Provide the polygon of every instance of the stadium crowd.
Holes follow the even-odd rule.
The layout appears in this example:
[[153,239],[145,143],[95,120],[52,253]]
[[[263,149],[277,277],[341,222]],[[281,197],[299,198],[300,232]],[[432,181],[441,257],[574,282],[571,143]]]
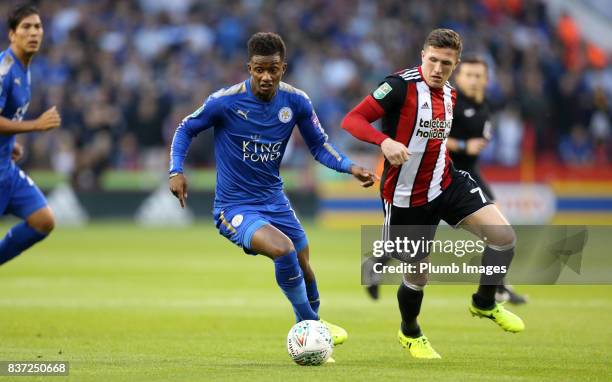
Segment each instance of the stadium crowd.
[[[433,27],[455,28],[464,37],[464,52],[475,52],[484,56],[490,64],[491,81],[488,95],[495,113],[495,137],[483,155],[483,160],[513,167],[519,162],[525,137],[532,137],[537,157],[577,166],[611,163],[612,155],[610,140],[611,127],[612,69],[608,53],[582,39],[579,26],[567,15],[551,21],[545,3],[537,0],[483,0],[465,1],[423,0],[416,1],[388,0],[313,0],[305,1],[265,0],[221,1],[162,0],[116,1],[61,0],[38,2],[46,29],[42,52],[34,59],[32,69],[33,98],[27,116],[33,118],[52,105],[58,105],[64,125],[53,133],[26,136],[27,155],[23,164],[26,168],[49,168],[71,177],[79,188],[97,188],[100,174],[109,169],[163,169],[167,164],[167,148],[177,122],[197,108],[211,91],[246,79],[246,40],[255,31],[274,31],[282,35],[288,47],[288,73],[284,80],[308,92],[331,139],[349,153],[367,149],[339,128],[341,117],[388,74],[419,63],[421,43]],[[189,158],[191,165],[212,165],[211,134],[207,132],[194,142]],[[297,136],[286,161],[294,165],[306,164],[307,150]],[[1,2],[0,11],[6,15],[12,2]]]

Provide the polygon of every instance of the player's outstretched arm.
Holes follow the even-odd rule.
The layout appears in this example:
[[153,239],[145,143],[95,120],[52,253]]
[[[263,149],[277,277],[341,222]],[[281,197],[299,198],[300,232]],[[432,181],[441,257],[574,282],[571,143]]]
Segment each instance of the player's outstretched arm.
[[319,162],[327,167],[337,171],[351,174],[361,182],[362,187],[369,187],[373,185],[378,178],[372,171],[356,165],[345,155],[341,152],[328,141],[328,136],[324,131],[309,101],[305,108],[304,117],[298,120],[298,127],[314,158]]
[[191,142],[194,137],[202,131],[211,127],[215,124],[217,115],[221,107],[218,99],[211,96],[204,103],[200,108],[190,115],[183,119],[177,128],[174,134],[171,146],[169,176],[170,190],[179,200],[181,207],[185,207],[187,196],[187,182],[186,178],[183,174],[183,168],[185,159]]
[[187,180],[183,173],[184,160],[185,160],[191,141],[195,134],[190,125],[189,116],[180,123],[176,130],[172,140],[170,156],[169,183],[170,190],[174,196],[178,198],[181,206],[183,209],[185,207],[187,195]]
[[0,116],[0,134],[16,134],[40,131],[45,131],[55,129],[61,125],[61,118],[55,106],[54,106],[43,113],[35,120],[21,121],[14,121]]
[[172,141],[170,157],[169,184],[169,188],[173,195],[179,199],[181,208],[185,207],[187,195],[187,180],[183,173],[183,164],[193,136],[186,125],[186,120],[183,120],[176,130]]
[[314,110],[310,101],[306,96],[301,102],[300,116],[297,121],[298,127],[302,136],[307,144],[311,153],[316,160],[327,167],[337,171],[351,174],[360,181],[362,187],[369,187],[373,185],[378,178],[373,171],[364,168],[356,165],[345,155],[341,152],[328,141],[328,137],[323,128]]

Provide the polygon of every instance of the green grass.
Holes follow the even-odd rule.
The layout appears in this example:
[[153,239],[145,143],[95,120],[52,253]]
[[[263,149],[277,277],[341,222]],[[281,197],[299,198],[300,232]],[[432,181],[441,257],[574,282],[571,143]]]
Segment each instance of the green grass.
[[[432,286],[427,289],[421,319],[424,330],[444,359],[436,361],[419,361],[409,358],[396,341],[398,321],[394,286],[383,287],[381,302],[370,302],[359,284],[360,257],[358,231],[326,231],[308,227],[312,261],[322,293],[322,317],[346,327],[350,335],[346,344],[335,349],[336,364],[310,368],[295,366],[286,354],[285,337],[293,319],[290,306],[275,285],[272,264],[263,257],[249,257],[217,234],[210,223],[183,229],[142,229],[126,224],[101,224],[82,229],[58,229],[49,239],[0,269],[0,360],[65,360],[71,363],[70,377],[56,377],[51,380],[96,381],[303,380],[326,380],[483,381],[607,381],[611,380],[612,286],[524,286],[519,289],[532,297],[529,305],[513,309],[525,319],[528,330],[519,334],[506,334],[489,322],[469,316],[466,303],[473,288],[468,286]],[[50,380],[46,378],[14,377],[16,381]]]

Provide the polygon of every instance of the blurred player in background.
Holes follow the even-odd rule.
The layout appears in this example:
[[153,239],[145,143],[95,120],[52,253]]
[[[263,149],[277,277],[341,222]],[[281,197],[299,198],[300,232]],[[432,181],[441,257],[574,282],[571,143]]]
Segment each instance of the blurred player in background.
[[[488,80],[488,66],[485,60],[476,56],[470,56],[462,59],[455,75],[455,79],[457,87],[457,97],[450,134],[446,144],[455,168],[459,170],[467,171],[479,186],[486,197],[493,202],[494,198],[492,191],[481,175],[478,163],[479,154],[486,146],[491,138],[491,128],[489,107],[484,98]],[[379,291],[380,276],[372,271],[373,261],[385,265],[391,258],[389,257],[372,258],[365,263],[364,271],[371,273],[365,278],[370,282],[366,287],[369,296],[374,299],[378,299]],[[521,304],[526,302],[526,298],[514,291],[512,287],[503,283],[497,288],[496,301],[501,302],[508,301],[513,304]]]
[[[436,29],[429,34],[423,46],[421,66],[403,70],[385,78],[378,88],[347,114],[341,126],[360,140],[379,145],[386,160],[381,185],[386,230],[384,239],[393,241],[401,236],[425,241],[434,239],[437,226],[442,219],[454,227],[461,227],[476,235],[487,244],[483,254],[482,266],[509,266],[514,254],[515,232],[495,205],[488,200],[468,173],[455,170],[446,149],[446,141],[451,128],[456,97],[456,92],[447,81],[461,59],[462,42],[460,35],[450,29]],[[428,276],[426,272],[405,273],[397,294],[402,321],[398,336],[400,343],[416,358],[441,358],[424,335],[417,321]],[[503,277],[503,273],[483,274],[480,279],[480,284],[468,307],[472,315],[489,318],[505,331],[516,332],[524,330],[524,323],[520,318],[495,301],[495,292]],[[429,253],[423,250],[411,256],[403,256],[393,253],[399,260],[416,264],[429,263]],[[370,124],[382,118],[382,133]],[[393,226],[410,226],[400,233]]]
[[[468,172],[488,199],[493,202],[495,198],[489,186],[481,175],[478,160],[481,151],[485,148],[492,136],[489,106],[484,98],[488,81],[488,66],[485,60],[477,56],[469,56],[462,59],[455,75],[455,82],[457,86],[457,99],[452,126],[447,143],[450,156],[456,169]],[[513,304],[522,304],[527,302],[525,297],[515,292],[511,286],[503,283],[497,287],[496,298],[498,302],[508,301]]]
[[34,55],[39,51],[43,36],[43,27],[37,8],[29,5],[15,7],[8,17],[8,24],[10,47],[0,54],[0,174],[0,214],[11,214],[25,220],[10,229],[0,243],[0,265],[5,263],[47,236],[54,227],[54,218],[43,194],[33,182],[15,163],[23,154],[23,148],[15,142],[17,134],[49,130],[59,127],[61,122],[60,117],[54,106],[32,121],[22,121],[30,102],[31,96],[30,72],[29,65]]
[[[183,163],[192,138],[202,131],[214,127],[215,156],[217,167],[217,177],[214,207],[214,219],[219,233],[252,255],[261,254],[273,259],[277,283],[293,305],[296,321],[319,320],[319,295],[314,273],[309,263],[309,247],[305,233],[282,189],[282,180],[279,174],[280,165],[289,139],[296,124],[315,159],[331,169],[354,175],[366,188],[374,184],[374,173],[355,165],[329,142],[308,97],[304,92],[280,81],[286,70],[285,44],[279,35],[271,33],[255,33],[248,42],[248,70],[251,77],[245,81],[213,93],[199,109],[183,120],[176,130],[171,148],[170,189],[184,207],[187,196],[187,182],[183,172]],[[347,339],[346,330],[326,322],[336,345],[342,343]]]

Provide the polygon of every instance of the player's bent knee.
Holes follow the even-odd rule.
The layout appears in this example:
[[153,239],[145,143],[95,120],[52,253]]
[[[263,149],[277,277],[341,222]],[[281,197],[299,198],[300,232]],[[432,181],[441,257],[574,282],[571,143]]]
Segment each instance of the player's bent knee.
[[495,250],[502,251],[514,248],[516,241],[516,235],[514,230],[511,226],[507,225],[508,226],[496,226],[494,232],[491,236],[487,241],[487,245],[491,248]]
[[51,217],[37,222],[37,224],[32,226],[34,229],[42,233],[49,234],[52,232],[55,227],[55,222],[53,217]]
[[28,225],[37,231],[42,233],[47,234],[51,233],[55,227],[55,220],[52,212],[50,208],[46,207],[33,213],[27,220]]
[[288,241],[284,241],[277,243],[271,243],[266,253],[273,258],[281,257],[295,251],[295,249],[291,241],[287,240]]

